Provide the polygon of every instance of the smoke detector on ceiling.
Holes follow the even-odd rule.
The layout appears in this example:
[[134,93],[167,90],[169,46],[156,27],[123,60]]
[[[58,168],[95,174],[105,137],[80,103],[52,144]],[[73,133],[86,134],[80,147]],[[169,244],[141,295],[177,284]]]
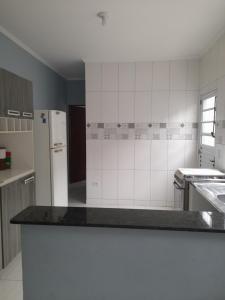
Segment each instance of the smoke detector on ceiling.
[[108,15],[108,13],[104,11],[101,11],[97,13],[97,18],[98,16],[101,20],[102,25],[104,26],[106,23]]

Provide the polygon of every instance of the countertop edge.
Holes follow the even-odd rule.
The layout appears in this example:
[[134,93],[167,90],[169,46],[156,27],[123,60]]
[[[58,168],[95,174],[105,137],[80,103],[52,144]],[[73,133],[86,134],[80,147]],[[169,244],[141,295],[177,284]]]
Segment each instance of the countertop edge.
[[[35,172],[35,170],[33,169],[28,169],[26,170],[15,170],[16,172],[20,172],[19,173],[8,178],[2,181],[0,181],[0,188],[4,186],[20,179],[26,176]],[[13,170],[12,171],[13,173]]]
[[[64,207],[32,206],[27,208],[10,220],[11,224],[46,226],[83,227],[108,228],[120,228],[153,230],[176,231],[200,232],[217,233],[225,233],[225,214],[217,212],[205,212],[173,211],[149,210],[121,209],[99,208]],[[210,225],[209,219],[212,221]]]
[[149,230],[170,231],[184,231],[189,232],[214,233],[218,233],[225,234],[225,230],[221,229],[214,229],[194,228],[184,228],[180,227],[160,226],[144,226],[116,225],[109,225],[99,224],[91,225],[93,224],[87,225],[81,225],[57,223],[52,223],[50,224],[46,222],[47,223],[33,222],[17,222],[12,219],[9,223],[17,225],[38,226],[42,226],[71,227],[95,228],[112,228],[117,229],[115,228],[122,229],[130,229],[145,230]]

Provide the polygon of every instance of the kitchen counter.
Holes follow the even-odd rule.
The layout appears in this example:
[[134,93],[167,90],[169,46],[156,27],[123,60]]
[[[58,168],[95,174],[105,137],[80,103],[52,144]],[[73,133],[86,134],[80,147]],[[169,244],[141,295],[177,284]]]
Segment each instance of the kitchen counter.
[[11,223],[15,224],[44,225],[69,226],[94,227],[123,228],[143,229],[164,230],[186,231],[209,232],[220,232],[225,233],[225,215],[222,213],[179,211],[146,210],[126,209],[97,208],[69,207],[58,207],[37,206],[33,207],[30,207],[23,211],[12,219]]
[[33,173],[34,171],[34,169],[8,169],[6,170],[1,170],[0,173],[0,187],[1,187],[26,176]]

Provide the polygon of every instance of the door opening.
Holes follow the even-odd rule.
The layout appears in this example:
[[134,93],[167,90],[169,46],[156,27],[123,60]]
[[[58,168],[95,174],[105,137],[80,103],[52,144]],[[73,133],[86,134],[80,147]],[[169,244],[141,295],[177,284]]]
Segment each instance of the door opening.
[[85,106],[80,106],[70,105],[69,108],[68,120],[69,134],[69,167],[68,165],[69,173],[69,206],[75,206],[82,205],[86,203],[86,135]]

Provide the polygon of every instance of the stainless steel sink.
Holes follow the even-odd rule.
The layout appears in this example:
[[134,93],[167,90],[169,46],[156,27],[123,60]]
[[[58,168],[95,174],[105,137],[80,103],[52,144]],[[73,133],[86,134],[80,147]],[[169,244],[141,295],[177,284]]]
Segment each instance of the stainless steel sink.
[[217,199],[224,203],[225,203],[225,194],[219,194],[218,196],[217,194]]

